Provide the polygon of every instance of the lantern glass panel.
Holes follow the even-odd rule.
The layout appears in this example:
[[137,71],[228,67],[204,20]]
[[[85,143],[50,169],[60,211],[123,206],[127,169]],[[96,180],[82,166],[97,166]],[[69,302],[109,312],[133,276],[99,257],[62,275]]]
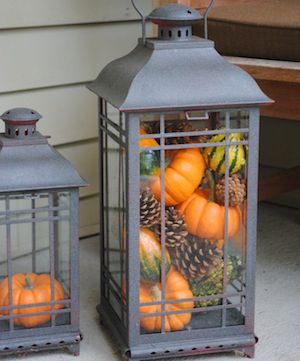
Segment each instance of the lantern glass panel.
[[126,241],[127,237],[126,218],[126,174],[125,126],[124,115],[120,113],[113,107],[105,102],[103,109],[103,113],[101,119],[100,129],[102,129],[102,149],[100,155],[103,166],[102,201],[103,203],[101,207],[103,211],[101,227],[102,227],[102,269],[104,280],[102,291],[102,297],[108,302],[123,325],[126,326],[127,322],[126,313],[126,262]]
[[[247,164],[249,124],[249,113],[246,109],[235,111],[193,111],[189,112],[146,115],[141,116],[140,129],[140,185],[142,197],[145,203],[145,211],[141,208],[140,219],[140,316],[141,334],[232,326],[245,324],[243,311],[246,293],[245,271],[246,267],[247,228],[246,195],[248,169]],[[155,208],[159,216],[159,220],[155,221]]]
[[[50,276],[51,299],[44,302],[33,302],[27,306],[29,317],[34,319],[39,313],[43,313],[44,321],[33,326],[29,326],[19,321],[26,318],[16,316],[22,310],[22,305],[12,304],[10,286],[8,281],[8,305],[11,313],[2,313],[0,324],[0,330],[16,330],[24,328],[39,328],[70,324],[70,304],[71,300],[70,287],[70,271],[71,267],[70,252],[71,247],[70,230],[70,191],[51,191],[49,192],[37,192],[19,193],[1,196],[0,226],[1,246],[0,277],[2,281],[8,277],[12,283],[14,275],[19,274],[27,275],[31,273],[39,275],[45,274]],[[60,284],[63,294],[58,300],[56,281]]]

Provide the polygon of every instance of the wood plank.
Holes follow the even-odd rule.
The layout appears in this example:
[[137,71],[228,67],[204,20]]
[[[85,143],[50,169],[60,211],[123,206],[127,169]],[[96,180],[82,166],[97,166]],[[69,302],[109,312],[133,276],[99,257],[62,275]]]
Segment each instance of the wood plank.
[[284,82],[257,80],[258,84],[261,88],[269,97],[275,101],[275,103],[269,106],[264,107],[261,109],[261,113],[263,116],[300,121],[300,82],[299,84]]
[[259,183],[259,201],[263,201],[277,197],[283,193],[289,192],[300,188],[300,166],[282,171],[280,173],[262,179]]
[[256,80],[267,80],[287,82],[294,83],[300,83],[300,62],[282,61],[271,60],[265,59],[254,59],[238,57],[224,57],[229,61],[234,64],[239,66],[253,76]]
[[[214,7],[229,6],[239,5],[242,4],[246,3],[250,3],[255,4],[262,0],[217,0],[214,5]],[[201,9],[205,8],[210,4],[211,0],[191,0],[190,2],[191,6],[197,9]]]
[[264,166],[275,168],[284,169],[296,167],[300,164],[299,129],[299,122],[284,119],[262,118],[260,130],[260,164]]
[[[38,128],[41,133],[47,135],[51,135],[50,143],[53,145],[58,145],[73,142],[87,140],[94,137],[97,132],[97,99],[95,95],[90,92],[82,85],[58,88],[42,89],[33,91],[12,93],[13,94],[5,94],[0,97],[0,111],[3,112],[14,107],[29,107],[35,109],[43,115],[43,117],[38,124]],[[0,132],[2,132],[4,123],[0,120]]]
[[[44,26],[106,22],[115,21],[126,21],[140,18],[139,17],[132,5],[130,0],[40,0],[1,0],[0,25],[0,29],[18,28]],[[146,15],[150,12],[152,8],[151,0],[138,0],[138,6]]]
[[[161,4],[172,3],[180,3],[185,5],[190,6],[196,9],[203,9],[208,7],[211,1],[212,0],[163,0],[157,1],[161,6]],[[217,0],[214,5],[214,7],[227,6],[237,5],[247,3],[259,3],[257,2],[261,0]]]
[[129,23],[120,23],[74,27],[42,28],[27,30],[0,31],[0,48],[6,50],[1,52],[0,63],[0,69],[2,69],[0,87],[0,93],[10,92],[61,85],[82,83],[93,80],[107,63],[116,58],[125,55],[137,45],[137,39],[141,34],[140,23]]

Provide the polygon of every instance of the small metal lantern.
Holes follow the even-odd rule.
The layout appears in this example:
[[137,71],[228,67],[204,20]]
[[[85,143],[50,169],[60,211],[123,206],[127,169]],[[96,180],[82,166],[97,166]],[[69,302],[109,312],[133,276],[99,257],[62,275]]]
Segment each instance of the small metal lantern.
[[4,113],[1,118],[5,123],[5,133],[0,134],[0,265],[0,355],[5,354],[61,348],[66,347],[75,354],[79,354],[79,344],[81,336],[79,328],[79,264],[78,233],[79,187],[86,186],[85,182],[67,160],[48,144],[47,137],[42,136],[36,129],[36,123],[42,116],[32,109],[22,108],[15,108]]
[[256,231],[259,120],[259,106],[271,102],[247,73],[229,63],[216,52],[212,41],[192,36],[192,24],[203,19],[194,9],[181,5],[169,4],[153,11],[147,18],[159,26],[157,39],[142,39],[131,53],[107,65],[95,81],[87,87],[99,96],[101,228],[101,302],[98,308],[102,322],[108,325],[120,345],[123,355],[129,360],[141,360],[239,350],[252,358],[256,341],[254,330],[254,298]]

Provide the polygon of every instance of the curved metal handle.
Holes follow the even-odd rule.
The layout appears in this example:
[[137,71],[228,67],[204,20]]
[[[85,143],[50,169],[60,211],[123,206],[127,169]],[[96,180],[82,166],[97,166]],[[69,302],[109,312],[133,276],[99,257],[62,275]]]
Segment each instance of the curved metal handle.
[[144,15],[137,7],[135,3],[135,0],[131,0],[131,2],[133,6],[136,11],[140,16],[142,20],[142,34],[143,44],[147,43],[146,42],[146,19]]
[[211,0],[211,1],[205,12],[203,16],[204,18],[204,33],[205,39],[208,39],[208,16],[213,6],[216,1],[217,0]]

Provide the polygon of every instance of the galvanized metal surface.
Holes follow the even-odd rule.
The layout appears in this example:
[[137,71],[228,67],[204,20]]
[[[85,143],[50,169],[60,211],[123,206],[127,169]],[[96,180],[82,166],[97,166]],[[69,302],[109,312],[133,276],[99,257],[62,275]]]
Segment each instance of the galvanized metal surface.
[[[127,360],[151,359],[238,350],[249,356],[254,357],[254,346],[257,340],[254,334],[254,297],[256,222],[256,207],[259,113],[258,106],[271,102],[248,74],[224,60],[216,51],[213,42],[189,36],[189,23],[200,19],[199,13],[180,5],[169,5],[153,11],[147,19],[159,24],[159,39],[148,39],[145,45],[142,41],[130,54],[109,64],[88,88],[99,96],[100,104],[99,114],[100,144],[100,193],[102,210],[100,220],[103,233],[101,237],[101,304],[98,308],[102,320],[111,330]],[[161,172],[161,242],[162,246],[161,289],[161,299],[144,303],[144,307],[159,305],[158,309],[145,315],[141,311],[139,288],[140,283],[139,234],[140,151],[139,140],[157,138],[158,144],[146,148],[159,152],[160,168],[164,170],[166,163],[165,154],[167,150],[198,148],[202,149],[211,146],[225,146],[225,222],[223,255],[224,265],[223,294],[191,298],[193,302],[216,299],[223,299],[220,305],[206,307],[195,307],[188,311],[193,316],[190,324],[180,331],[166,332],[166,316],[187,313],[186,310],[169,310],[166,305],[176,304],[176,300],[166,300],[165,237],[165,181],[164,172]],[[246,269],[245,276],[229,289],[227,275],[227,268],[230,240],[228,234],[229,224],[229,146],[242,145],[248,147],[249,157],[245,172],[248,182],[248,194],[245,224],[246,232],[242,241],[241,258]],[[120,206],[113,208],[110,203],[109,184],[119,175],[109,173],[108,147],[112,139],[126,155],[126,175],[125,179],[126,199],[126,248],[121,247],[120,236],[115,235],[111,226],[111,209],[120,214],[123,210]],[[165,133],[165,121],[171,113],[176,120],[184,112],[192,122],[190,113],[196,110],[205,111],[205,117],[197,117],[197,121],[210,122],[210,127],[203,126],[195,131]],[[166,144],[166,139],[174,137],[191,137],[201,135],[210,135],[225,134],[225,142],[204,143]],[[139,134],[142,118],[152,113],[160,121],[160,131],[156,134]],[[162,324],[161,331],[147,332],[140,327],[141,317],[161,317]],[[112,104],[120,113],[120,120],[125,114],[126,133],[109,115],[108,108]],[[109,263],[117,254],[121,261],[126,263],[125,275],[121,266],[121,276]],[[237,142],[230,141],[230,133],[244,133],[245,139]],[[217,121],[223,114],[224,118],[222,129],[218,129]],[[242,126],[241,113],[247,114],[247,124]],[[237,126],[232,126],[232,114],[237,114]],[[119,179],[117,190],[120,198],[122,181]],[[206,17],[214,2],[213,0],[206,11]],[[125,284],[116,280],[125,280]]]
[[3,121],[21,122],[36,121],[37,121],[42,118],[42,115],[40,114],[36,111],[32,109],[28,108],[20,107],[18,107],[5,111],[0,117]]
[[[79,344],[82,338],[79,328],[79,255],[78,245],[79,211],[79,187],[87,185],[70,163],[49,145],[46,138],[36,132],[24,132],[21,137],[15,132],[0,135],[0,223],[3,240],[3,250],[0,262],[1,269],[0,280],[8,279],[8,304],[0,307],[0,355],[61,348],[67,348],[74,354],[79,354]],[[13,276],[17,273],[27,274],[32,272],[37,274],[46,273],[50,278],[51,298],[45,302],[20,304],[13,303]],[[41,116],[31,109],[17,108],[4,113],[3,118],[10,130],[33,125]],[[46,316],[45,322],[37,325],[20,325],[15,319],[33,318],[40,316]],[[59,281],[63,290],[63,298],[57,300],[55,293],[55,281]],[[21,311],[32,307],[32,312],[22,313]],[[25,237],[19,240],[18,236]]]
[[203,19],[202,15],[198,11],[191,7],[178,4],[167,4],[155,9],[148,15],[147,19],[160,26],[169,26],[171,25],[176,26],[188,24],[193,24]]
[[[21,138],[13,136],[9,137],[5,134],[0,134],[0,192],[9,192],[27,190],[36,190],[53,188],[72,187],[80,187],[88,185],[81,177],[71,164],[56,151],[40,133],[34,131],[34,134],[29,133]],[[36,112],[22,108],[17,108],[4,113],[2,117],[6,122],[15,123],[21,120],[24,123],[32,120],[37,121],[41,116]],[[27,128],[26,124],[23,128]],[[20,128],[20,125],[15,126]]]
[[[248,113],[250,126],[235,128],[231,126],[231,112],[219,109],[214,112],[208,111],[204,121],[213,114],[223,111],[225,115],[225,129],[202,130],[194,132],[166,133],[164,124],[167,113],[161,114],[160,119],[161,132],[154,134],[139,135],[139,131],[141,115],[133,114],[128,115],[126,120],[127,128],[125,149],[127,153],[127,160],[126,164],[128,171],[126,179],[128,193],[127,208],[128,222],[126,258],[128,262],[126,274],[126,302],[124,298],[124,290],[113,281],[114,275],[108,264],[111,252],[119,252],[112,249],[112,229],[108,229],[108,223],[101,225],[106,230],[103,235],[102,258],[101,289],[111,288],[113,283],[114,292],[119,292],[119,300],[121,308],[125,307],[127,318],[127,329],[117,315],[115,307],[103,291],[101,298],[101,307],[98,308],[103,322],[108,325],[126,357],[130,360],[150,359],[238,350],[250,356],[254,356],[254,347],[256,340],[254,332],[254,298],[255,256],[256,198],[255,189],[257,185],[258,127],[258,109],[239,109],[231,110],[238,114],[243,111]],[[249,147],[250,156],[247,168],[247,173],[251,182],[248,186],[248,210],[247,225],[248,235],[246,259],[244,261],[247,268],[245,283],[242,290],[237,289],[231,293],[227,291],[223,294],[203,297],[193,297],[192,301],[200,301],[218,298],[223,298],[223,305],[195,308],[188,311],[194,315],[189,327],[178,332],[163,332],[164,321],[162,327],[162,331],[157,333],[141,332],[139,321],[140,313],[139,292],[139,217],[138,213],[139,205],[139,152],[138,141],[140,139],[159,138],[159,145],[147,148],[160,151],[160,167],[164,169],[165,163],[163,154],[165,150],[174,149],[204,148],[208,146],[219,146],[226,145],[226,163],[225,184],[226,191],[225,204],[225,233],[227,229],[229,201],[228,195],[229,177],[229,146],[241,144]],[[194,136],[203,135],[226,134],[226,141],[222,143],[200,143],[164,145],[165,138]],[[143,306],[152,305],[161,305],[161,311],[155,313],[155,317],[183,313],[187,311],[165,311],[165,305],[176,301],[168,301],[164,299],[165,270],[162,266],[162,301],[144,303]],[[114,121],[108,117],[106,102],[100,99],[101,106],[99,115],[102,138],[111,136],[108,126]],[[250,139],[237,142],[230,142],[229,134],[243,132]],[[246,301],[241,303],[227,304],[227,299],[234,296],[243,297]],[[229,235],[225,234],[224,260],[228,257]],[[107,199],[103,210],[104,222],[107,222],[108,212],[110,206]],[[111,180],[105,171],[102,175],[102,184],[109,184]],[[161,228],[162,236],[161,244],[164,244],[164,217],[162,212]],[[106,154],[109,142],[105,141],[100,150],[100,154]],[[107,198],[107,185],[102,191],[102,200]],[[119,144],[125,146],[116,135],[115,140],[119,139]],[[222,281],[227,285],[226,275]],[[164,199],[162,185],[162,205]],[[162,250],[162,260],[166,256]],[[218,328],[216,319],[221,322]],[[152,313],[145,317],[153,317]],[[243,307],[245,313],[240,313]],[[110,173],[110,177],[117,176]],[[225,275],[227,266],[225,262]],[[216,322],[215,326],[211,325]]]
[[193,38],[193,40],[182,42],[166,42],[159,40],[147,40],[146,46],[140,44],[128,55],[107,65],[95,81],[88,85],[89,89],[112,104],[121,111],[129,112],[181,110],[204,109],[210,109],[220,107],[253,106],[272,102],[258,87],[256,83],[246,72],[231,64],[221,57],[213,47],[211,42]]

